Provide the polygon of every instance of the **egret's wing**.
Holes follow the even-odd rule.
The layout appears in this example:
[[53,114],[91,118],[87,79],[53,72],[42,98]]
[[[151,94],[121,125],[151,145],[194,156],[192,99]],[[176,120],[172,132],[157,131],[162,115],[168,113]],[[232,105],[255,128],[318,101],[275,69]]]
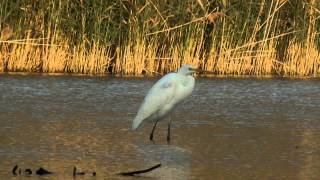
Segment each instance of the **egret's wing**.
[[162,78],[155,84],[153,86],[148,93],[140,107],[136,116],[134,120],[133,119],[132,129],[134,129],[138,128],[138,127],[142,121],[148,118],[159,111],[163,106],[171,101],[174,97],[175,87],[176,87],[174,82],[175,78],[175,73],[171,73],[169,74],[168,74]]

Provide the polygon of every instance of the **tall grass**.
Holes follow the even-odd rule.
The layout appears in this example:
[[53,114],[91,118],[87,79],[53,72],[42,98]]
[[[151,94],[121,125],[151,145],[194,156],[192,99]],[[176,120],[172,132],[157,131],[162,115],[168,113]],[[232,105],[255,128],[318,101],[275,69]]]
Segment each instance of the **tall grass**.
[[56,73],[112,74],[123,75],[155,75],[173,71],[185,63],[219,74],[238,75],[269,75],[292,76],[318,76],[320,71],[319,63],[320,59],[320,2],[315,0],[290,1],[286,0],[254,0],[244,1],[226,0],[222,1],[194,0],[179,1],[165,0],[161,1],[149,0],[120,0],[114,1],[92,0],[26,0],[16,1],[2,0],[0,4],[0,27],[1,31],[0,50],[0,72],[12,71]]

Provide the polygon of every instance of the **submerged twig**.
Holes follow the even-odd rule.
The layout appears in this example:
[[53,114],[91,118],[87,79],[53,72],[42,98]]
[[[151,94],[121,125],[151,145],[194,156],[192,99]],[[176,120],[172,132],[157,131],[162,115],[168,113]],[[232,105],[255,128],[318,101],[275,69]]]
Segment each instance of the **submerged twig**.
[[41,176],[44,175],[52,174],[53,173],[41,167],[36,171],[36,174]]
[[77,172],[77,168],[75,166],[73,170],[73,175],[74,177],[78,175],[85,175],[85,172]]
[[16,170],[18,169],[18,165],[15,165],[13,169],[12,168],[12,173],[13,175],[17,175]]
[[117,175],[129,176],[133,176],[137,174],[140,174],[149,172],[160,167],[161,165],[162,164],[158,164],[152,167],[147,169],[134,171],[128,172],[122,172]]

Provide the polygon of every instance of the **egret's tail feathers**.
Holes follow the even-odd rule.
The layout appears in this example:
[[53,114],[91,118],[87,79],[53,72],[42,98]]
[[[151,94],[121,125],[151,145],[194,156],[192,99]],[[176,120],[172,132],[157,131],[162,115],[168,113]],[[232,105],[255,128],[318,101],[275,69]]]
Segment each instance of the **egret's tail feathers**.
[[136,130],[138,128],[142,121],[142,119],[136,117],[133,121],[132,126],[132,130]]

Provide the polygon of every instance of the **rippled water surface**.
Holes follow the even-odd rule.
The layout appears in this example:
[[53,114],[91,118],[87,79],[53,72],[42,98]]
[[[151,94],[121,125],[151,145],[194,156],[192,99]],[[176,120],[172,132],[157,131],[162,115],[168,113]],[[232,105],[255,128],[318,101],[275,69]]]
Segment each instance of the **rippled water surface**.
[[[162,162],[161,168],[137,178],[124,178],[128,179],[316,179],[320,177],[320,80],[253,79],[225,78],[197,79],[195,91],[191,97],[174,111],[171,144],[166,144],[166,119],[160,123],[155,135],[155,143],[147,140],[153,124],[148,123],[136,132],[130,131],[131,123],[147,91],[157,79],[129,78],[90,77],[22,75],[0,75],[0,175],[1,179],[18,179],[22,176],[13,176],[10,171],[17,163],[22,169],[29,168],[35,170],[41,166],[55,173],[43,179],[71,179],[74,166],[88,173],[97,171],[96,178],[86,174],[83,179],[124,179],[116,174],[123,171],[147,168]],[[31,176],[35,179],[39,178],[35,175]]]

